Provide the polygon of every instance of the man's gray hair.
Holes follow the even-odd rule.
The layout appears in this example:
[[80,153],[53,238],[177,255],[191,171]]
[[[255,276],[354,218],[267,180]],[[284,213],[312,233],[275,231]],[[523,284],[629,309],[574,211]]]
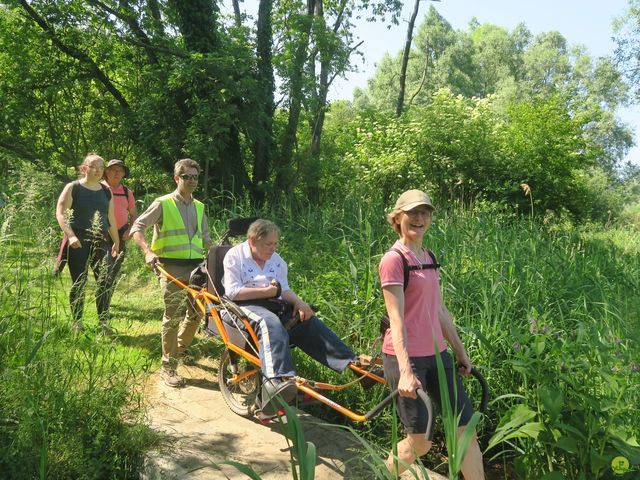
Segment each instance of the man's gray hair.
[[275,232],[280,236],[280,230],[278,226],[271,221],[264,219],[258,219],[251,224],[248,229],[247,233],[247,237],[256,240],[260,240],[264,238],[270,234],[270,233]]

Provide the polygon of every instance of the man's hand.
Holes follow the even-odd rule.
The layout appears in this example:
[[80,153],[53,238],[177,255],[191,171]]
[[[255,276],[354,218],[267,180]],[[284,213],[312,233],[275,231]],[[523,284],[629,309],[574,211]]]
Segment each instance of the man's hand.
[[269,298],[276,298],[280,297],[282,292],[280,283],[276,279],[272,279],[269,286],[271,287],[275,287],[275,291],[271,297]]
[[297,311],[299,315],[301,321],[305,321],[311,318],[314,314],[314,312],[308,304],[301,300],[294,305],[294,311]]
[[155,265],[160,263],[157,256],[150,250],[148,250],[145,254],[145,261],[148,266],[153,269]]

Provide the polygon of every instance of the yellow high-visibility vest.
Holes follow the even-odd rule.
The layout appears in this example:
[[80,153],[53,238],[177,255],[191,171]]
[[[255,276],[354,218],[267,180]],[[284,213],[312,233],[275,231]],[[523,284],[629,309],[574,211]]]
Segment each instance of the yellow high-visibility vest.
[[160,258],[189,259],[203,259],[202,221],[204,214],[204,204],[197,200],[193,200],[196,211],[197,224],[196,231],[193,237],[189,238],[184,222],[173,197],[171,193],[158,199],[162,207],[162,224],[159,231],[154,230],[154,234],[151,246],[151,250]]

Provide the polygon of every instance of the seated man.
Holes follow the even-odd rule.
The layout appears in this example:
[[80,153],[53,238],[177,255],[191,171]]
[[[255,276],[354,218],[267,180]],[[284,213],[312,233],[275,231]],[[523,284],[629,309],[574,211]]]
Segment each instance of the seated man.
[[[262,389],[262,410],[265,415],[272,415],[279,408],[272,399],[278,394],[288,403],[295,397],[297,389],[292,379],[295,375],[289,344],[296,345],[317,361],[338,372],[342,372],[350,362],[356,362],[357,356],[328,327],[315,316],[313,310],[289,288],[287,277],[287,263],[275,252],[279,237],[279,228],[271,221],[258,219],[249,226],[246,241],[230,249],[224,259],[224,271],[223,284],[227,297],[240,304],[242,309],[248,317],[260,340],[260,357],[264,381]],[[265,300],[278,297],[293,306],[293,313],[299,315],[300,323],[287,332],[279,317],[264,305],[269,304]]]

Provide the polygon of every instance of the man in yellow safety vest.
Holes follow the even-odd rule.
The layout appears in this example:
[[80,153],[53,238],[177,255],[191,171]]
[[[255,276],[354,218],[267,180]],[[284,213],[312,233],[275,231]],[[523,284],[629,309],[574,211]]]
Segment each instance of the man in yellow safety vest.
[[[160,264],[171,275],[183,282],[188,283],[191,271],[204,261],[211,242],[208,230],[208,224],[203,203],[193,198],[193,193],[197,187],[200,168],[196,161],[189,159],[181,159],[174,165],[174,178],[178,188],[171,193],[157,198],[135,222],[131,229],[131,236],[144,253],[146,262],[152,269],[155,264]],[[177,373],[178,361],[190,345],[199,326],[200,316],[184,290],[161,274],[160,280],[164,301],[164,312],[162,326],[162,349],[163,379],[168,386],[179,387],[184,383]],[[153,225],[153,239],[149,247],[144,235],[144,230]]]

